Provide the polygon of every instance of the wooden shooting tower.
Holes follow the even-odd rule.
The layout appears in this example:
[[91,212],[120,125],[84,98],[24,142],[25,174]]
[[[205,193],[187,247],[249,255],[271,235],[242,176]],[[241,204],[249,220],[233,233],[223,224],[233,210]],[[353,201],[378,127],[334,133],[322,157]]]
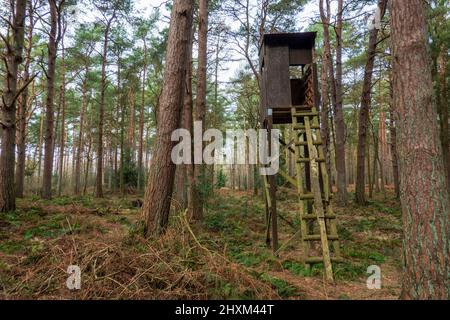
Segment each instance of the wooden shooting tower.
[[318,91],[318,78],[317,67],[314,61],[314,54],[316,33],[281,33],[264,35],[260,51],[261,97],[261,126],[270,132],[276,126],[290,126],[289,140],[286,136],[280,139],[281,148],[280,155],[292,153],[295,163],[295,175],[290,175],[288,171],[281,168],[278,174],[288,183],[295,187],[298,197],[298,217],[300,221],[300,230],[295,230],[296,234],[283,245],[278,246],[278,216],[276,203],[277,185],[277,176],[264,176],[266,205],[267,243],[271,243],[276,255],[300,236],[305,255],[304,260],[307,267],[317,263],[323,263],[327,280],[333,281],[332,262],[340,262],[339,238],[337,233],[336,218],[331,205],[331,193],[320,129],[319,113],[320,97]]

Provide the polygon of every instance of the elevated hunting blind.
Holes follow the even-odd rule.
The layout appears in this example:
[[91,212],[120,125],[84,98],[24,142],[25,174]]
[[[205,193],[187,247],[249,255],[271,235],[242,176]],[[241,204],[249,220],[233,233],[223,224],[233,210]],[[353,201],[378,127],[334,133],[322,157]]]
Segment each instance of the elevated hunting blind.
[[[313,80],[314,92],[317,93],[317,73],[314,63],[314,52],[316,32],[309,32],[307,33],[286,33],[268,34],[264,35],[263,42],[260,50],[260,63],[262,96],[261,115],[263,120],[273,112],[273,124],[292,124],[291,111],[292,106],[301,106],[306,104],[306,91],[308,87],[308,78],[312,72]],[[318,94],[314,95],[318,98]],[[315,103],[319,103],[318,99]]]
[[[287,158],[279,162],[285,164],[278,173],[284,181],[295,187],[298,195],[298,216],[300,220],[300,230],[283,245],[278,246],[278,216],[276,202],[277,180],[276,176],[264,176],[266,207],[266,242],[271,245],[276,255],[287,248],[299,235],[303,249],[305,266],[309,267],[313,264],[323,263],[326,277],[329,281],[333,280],[332,262],[340,262],[339,238],[337,233],[336,218],[331,205],[331,192],[318,112],[320,102],[317,69],[314,59],[316,32],[307,33],[281,33],[264,35],[260,50],[261,126],[270,132],[276,125],[289,125],[290,127],[279,141],[283,149],[280,153]],[[290,172],[287,164],[295,162],[295,172]],[[314,245],[317,241],[321,246]]]

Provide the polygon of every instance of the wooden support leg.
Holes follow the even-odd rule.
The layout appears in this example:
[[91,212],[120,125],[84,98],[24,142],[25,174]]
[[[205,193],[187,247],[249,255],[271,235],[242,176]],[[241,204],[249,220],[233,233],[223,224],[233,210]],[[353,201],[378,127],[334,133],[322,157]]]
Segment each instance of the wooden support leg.
[[266,215],[265,219],[266,225],[266,245],[269,247],[271,243],[270,227],[271,223],[270,214],[270,208],[267,201],[266,202]]
[[[269,182],[269,188],[270,208],[270,212],[272,227],[272,248],[275,255],[278,250],[278,221],[276,201],[277,184],[276,175],[272,175],[267,177]],[[268,128],[269,150],[269,154],[272,155],[272,138],[273,121],[270,117],[268,124]]]
[[272,227],[272,248],[275,255],[278,250],[278,220],[276,202],[276,188],[277,190],[276,181],[276,176],[269,176],[270,192],[271,206],[270,211]]

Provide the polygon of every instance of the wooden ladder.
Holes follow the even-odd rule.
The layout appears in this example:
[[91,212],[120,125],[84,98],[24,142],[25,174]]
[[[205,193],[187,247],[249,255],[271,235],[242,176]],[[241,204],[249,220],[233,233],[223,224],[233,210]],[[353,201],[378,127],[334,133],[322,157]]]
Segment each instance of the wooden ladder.
[[[339,243],[336,222],[336,218],[331,205],[331,193],[329,179],[326,167],[326,160],[320,131],[319,114],[316,108],[312,105],[292,107],[291,111],[295,150],[296,173],[299,207],[299,214],[301,225],[301,240],[305,254],[305,264],[308,269],[314,264],[323,263],[325,271],[325,276],[328,281],[333,281],[333,271],[332,262],[341,262]],[[320,242],[322,255],[316,256],[311,255],[311,246],[313,242]],[[309,175],[307,182],[302,178]],[[314,227],[316,222],[318,227]]]

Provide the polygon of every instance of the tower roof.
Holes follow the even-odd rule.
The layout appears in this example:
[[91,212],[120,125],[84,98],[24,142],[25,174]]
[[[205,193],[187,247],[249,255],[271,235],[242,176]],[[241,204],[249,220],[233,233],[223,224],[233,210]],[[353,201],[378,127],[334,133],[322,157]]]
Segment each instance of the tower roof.
[[315,32],[306,32],[304,33],[277,33],[265,34],[263,38],[263,45],[270,46],[288,46],[293,49],[300,49],[313,50],[317,33]]

